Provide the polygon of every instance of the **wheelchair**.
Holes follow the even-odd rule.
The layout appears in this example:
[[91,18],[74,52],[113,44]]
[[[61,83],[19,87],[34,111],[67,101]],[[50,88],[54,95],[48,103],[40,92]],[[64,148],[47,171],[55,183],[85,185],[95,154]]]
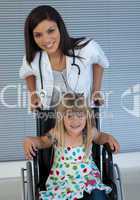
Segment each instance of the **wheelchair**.
[[[41,150],[40,149],[37,153],[36,157],[34,157],[33,162],[31,161],[27,161],[26,164],[26,169],[22,168],[21,171],[23,191],[22,194],[22,199],[25,200],[39,200],[39,191],[43,191],[46,190],[45,185],[50,170],[52,165],[53,159],[53,147],[50,148]],[[113,163],[113,159],[112,152],[108,145],[107,144],[103,145],[101,145],[93,144],[92,151],[93,149],[93,158],[100,171],[101,177],[102,182],[111,187],[113,189],[112,190],[108,197],[109,200],[124,200],[123,188],[121,178],[121,174],[118,165]],[[52,116],[55,115],[54,111],[48,110],[50,111],[44,110],[37,110],[36,115],[36,122],[37,136],[41,136],[47,132],[50,128],[54,127],[55,123],[55,121],[50,118],[46,117],[51,114]],[[94,107],[92,110],[93,113],[95,118],[96,127],[99,131],[100,130],[100,126],[99,107]],[[47,124],[47,126],[44,125]]]

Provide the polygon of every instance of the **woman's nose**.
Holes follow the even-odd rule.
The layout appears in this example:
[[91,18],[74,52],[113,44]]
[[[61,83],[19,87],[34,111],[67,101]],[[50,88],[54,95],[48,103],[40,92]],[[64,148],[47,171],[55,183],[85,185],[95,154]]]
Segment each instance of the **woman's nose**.
[[49,44],[51,41],[51,37],[47,34],[45,33],[44,35],[43,33],[42,42],[45,43]]

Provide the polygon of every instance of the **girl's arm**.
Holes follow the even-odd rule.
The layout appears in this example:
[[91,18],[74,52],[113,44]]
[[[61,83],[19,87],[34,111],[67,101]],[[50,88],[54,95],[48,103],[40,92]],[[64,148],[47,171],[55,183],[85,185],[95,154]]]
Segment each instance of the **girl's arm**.
[[49,148],[52,144],[52,140],[50,136],[51,134],[52,133],[47,133],[47,135],[39,137],[35,136],[37,137],[27,137],[24,141],[24,148],[25,158],[28,159],[32,159],[33,157],[34,155],[35,157],[36,153],[38,150],[39,149]]
[[120,150],[120,146],[118,142],[112,135],[102,132],[98,132],[98,135],[97,133],[95,138],[94,136],[94,142],[97,144],[102,145],[108,143],[111,149],[114,153],[118,153]]

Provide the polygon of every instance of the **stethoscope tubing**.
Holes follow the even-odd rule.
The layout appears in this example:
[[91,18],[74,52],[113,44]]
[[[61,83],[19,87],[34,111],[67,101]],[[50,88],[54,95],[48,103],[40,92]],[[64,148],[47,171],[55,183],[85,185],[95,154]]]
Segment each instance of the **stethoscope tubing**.
[[[39,62],[39,70],[41,85],[41,93],[40,94],[43,98],[45,96],[45,92],[42,91],[44,91],[43,82],[43,78],[42,74],[41,65],[42,51],[40,51]],[[78,78],[80,75],[80,69],[79,65],[75,63],[75,57],[76,59],[75,54],[73,49],[73,63],[70,65],[75,66],[76,66],[78,70]],[[77,86],[77,83],[76,84]]]

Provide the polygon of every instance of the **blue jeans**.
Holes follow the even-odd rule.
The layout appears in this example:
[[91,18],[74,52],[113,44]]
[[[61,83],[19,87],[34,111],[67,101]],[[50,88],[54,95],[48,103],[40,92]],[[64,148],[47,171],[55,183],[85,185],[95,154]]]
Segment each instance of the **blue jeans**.
[[84,193],[84,197],[78,200],[108,200],[108,199],[106,195],[105,191],[103,191],[95,189],[95,191],[94,189],[90,195],[89,195],[86,193]]
[[106,194],[104,190],[103,191],[97,190],[93,190],[91,194],[90,200],[107,200],[108,199]]

